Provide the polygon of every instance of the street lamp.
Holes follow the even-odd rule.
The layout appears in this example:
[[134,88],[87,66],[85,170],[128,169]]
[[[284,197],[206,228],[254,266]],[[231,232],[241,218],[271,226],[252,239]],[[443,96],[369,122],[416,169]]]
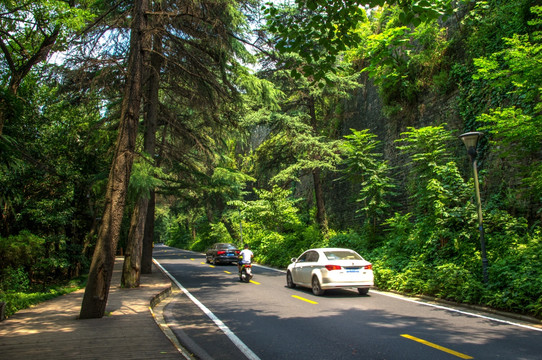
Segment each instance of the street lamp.
[[484,134],[481,132],[468,132],[459,136],[465,145],[472,164],[474,175],[475,190],[476,196],[478,217],[480,236],[481,250],[483,273],[483,280],[486,284],[488,280],[487,268],[488,266],[488,261],[486,255],[486,250],[484,237],[484,233],[482,211],[478,175],[476,158],[477,154],[476,148],[478,140]]
[[240,229],[240,234],[241,246],[243,246],[243,237],[242,220],[240,208],[238,209],[239,213]]

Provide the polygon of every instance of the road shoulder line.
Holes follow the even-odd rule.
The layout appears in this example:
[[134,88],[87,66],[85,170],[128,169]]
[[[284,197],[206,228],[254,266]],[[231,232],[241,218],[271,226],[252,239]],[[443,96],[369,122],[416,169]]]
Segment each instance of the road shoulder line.
[[542,332],[542,328],[538,328],[534,326],[527,325],[511,321],[485,315],[475,313],[454,308],[449,306],[445,306],[423,301],[419,299],[410,298],[395,294],[380,291],[372,290],[372,292],[381,295],[391,297],[402,300],[426,306],[428,306],[447,311],[459,313],[464,315],[476,317],[505,324],[524,328],[537,331]]
[[185,288],[156,260],[156,265],[166,274],[185,295],[205,313],[234,344],[248,359],[253,360],[260,360],[260,358],[229,329],[221,320],[204,305],[196,298]]

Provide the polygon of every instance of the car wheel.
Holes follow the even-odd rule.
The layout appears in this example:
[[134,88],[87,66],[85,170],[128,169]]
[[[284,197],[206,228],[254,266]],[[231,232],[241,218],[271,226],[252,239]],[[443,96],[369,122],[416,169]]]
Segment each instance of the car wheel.
[[314,295],[319,296],[324,294],[325,290],[322,290],[320,283],[317,276],[313,276],[312,281],[312,291]]
[[206,256],[206,263],[210,263],[211,262],[208,256]]
[[358,293],[361,295],[367,295],[369,291],[369,288],[358,288]]
[[286,277],[287,287],[290,288],[295,288],[296,286],[296,285],[293,281],[292,276],[290,271],[288,271]]

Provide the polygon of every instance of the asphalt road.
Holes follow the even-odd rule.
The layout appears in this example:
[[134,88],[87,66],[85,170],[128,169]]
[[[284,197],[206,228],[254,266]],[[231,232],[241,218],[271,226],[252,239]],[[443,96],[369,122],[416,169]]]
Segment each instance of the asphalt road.
[[[333,290],[320,297],[313,295],[310,289],[290,289],[285,286],[285,272],[258,266],[253,267],[254,278],[252,283],[241,283],[237,275],[237,267],[232,265],[211,265],[205,263],[205,257],[201,254],[160,246],[154,248],[154,257],[181,285],[195,300],[189,300],[170,311],[170,316],[182,328],[183,322],[188,332],[200,337],[197,341],[209,354],[209,358],[222,359],[239,359],[239,352],[252,359],[389,359],[525,359],[542,359],[542,329],[510,320],[496,319],[488,315],[479,315],[460,310],[427,304],[371,290],[368,296],[361,296],[354,290]],[[217,340],[212,333],[205,332],[195,319],[184,313],[190,307],[196,307],[194,301],[210,313],[208,323],[213,319],[233,341]]]

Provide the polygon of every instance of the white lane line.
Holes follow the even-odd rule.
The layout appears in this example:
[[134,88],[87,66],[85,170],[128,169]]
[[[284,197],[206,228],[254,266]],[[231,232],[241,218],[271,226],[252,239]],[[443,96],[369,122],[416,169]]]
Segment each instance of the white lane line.
[[167,274],[168,277],[189,297],[191,301],[199,307],[224,333],[237,347],[248,359],[253,360],[260,360],[260,358],[229,329],[221,320],[196,298],[173,277],[156,259],[152,259],[159,268]]
[[377,294],[394,298],[401,300],[432,307],[439,309],[445,310],[458,313],[465,315],[471,316],[493,321],[524,328],[537,331],[542,332],[542,329],[531,326],[509,321],[487,316],[470,312],[460,310],[448,307],[425,302],[407,298],[402,297],[394,294],[390,294],[374,290],[371,290]]

